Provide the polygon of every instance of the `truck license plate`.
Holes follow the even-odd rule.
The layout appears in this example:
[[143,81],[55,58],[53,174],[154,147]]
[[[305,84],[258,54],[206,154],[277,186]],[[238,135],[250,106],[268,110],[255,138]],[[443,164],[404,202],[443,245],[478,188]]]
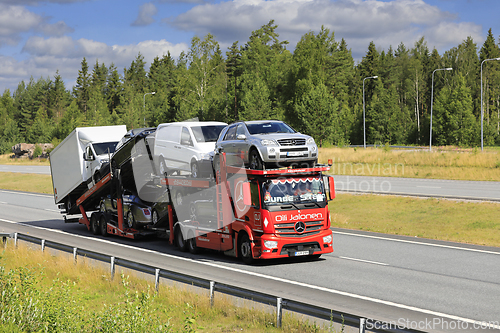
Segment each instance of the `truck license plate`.
[[300,256],[309,255],[309,251],[296,251],[295,254],[295,256]]
[[287,156],[301,156],[304,154],[301,152],[287,152]]

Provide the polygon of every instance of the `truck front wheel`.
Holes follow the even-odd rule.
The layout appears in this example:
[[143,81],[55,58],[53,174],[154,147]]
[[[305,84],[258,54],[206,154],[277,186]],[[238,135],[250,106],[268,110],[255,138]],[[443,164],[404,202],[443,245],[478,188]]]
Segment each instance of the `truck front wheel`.
[[239,243],[239,254],[242,260],[245,264],[252,264],[254,261],[252,253],[251,244],[249,237],[246,233],[241,236]]
[[188,237],[187,243],[188,249],[190,253],[195,254],[199,253],[200,251],[196,244],[196,239],[194,233],[191,231],[189,234],[189,239]]
[[180,251],[185,252],[187,251],[187,242],[183,235],[180,225],[175,228],[175,237],[176,243]]

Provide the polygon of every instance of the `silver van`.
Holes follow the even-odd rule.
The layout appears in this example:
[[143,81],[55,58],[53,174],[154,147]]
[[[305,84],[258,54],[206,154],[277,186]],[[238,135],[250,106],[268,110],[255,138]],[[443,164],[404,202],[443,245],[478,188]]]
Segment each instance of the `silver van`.
[[156,131],[155,138],[154,153],[157,169],[160,175],[165,175],[183,171],[190,172],[192,177],[197,178],[201,176],[207,176],[212,173],[212,167],[209,153],[214,151],[216,142],[220,133],[228,124],[221,122],[206,122],[181,122],[160,124]]

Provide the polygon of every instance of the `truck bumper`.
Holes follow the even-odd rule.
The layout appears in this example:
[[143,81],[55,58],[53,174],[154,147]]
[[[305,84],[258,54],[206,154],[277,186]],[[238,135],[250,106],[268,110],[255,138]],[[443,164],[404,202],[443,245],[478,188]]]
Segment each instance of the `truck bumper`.
[[[279,237],[274,234],[265,234],[260,237],[255,237],[253,245],[253,254],[255,259],[265,259],[280,258],[324,254],[333,252],[333,234],[330,229],[326,229],[317,234],[311,236],[300,238],[295,238]],[[276,242],[276,247],[267,247],[266,244],[274,245],[273,242]]]

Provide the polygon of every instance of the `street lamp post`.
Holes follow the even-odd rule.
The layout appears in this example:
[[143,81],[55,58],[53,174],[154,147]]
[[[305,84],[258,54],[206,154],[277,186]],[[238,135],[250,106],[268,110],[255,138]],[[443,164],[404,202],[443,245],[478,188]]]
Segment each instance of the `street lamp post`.
[[370,76],[372,77],[367,77],[363,79],[363,125],[364,143],[364,149],[366,149],[366,131],[365,114],[365,89],[364,87],[366,78],[367,79],[375,79],[379,77],[377,76]]
[[494,58],[490,59],[486,59],[481,62],[481,149],[483,152],[483,91],[482,74],[482,69],[483,63],[487,61],[500,60],[500,58]]
[[432,151],[432,127],[433,109],[433,83],[434,73],[437,71],[444,70],[448,71],[453,69],[451,68],[443,68],[439,69],[435,69],[432,73],[431,90],[431,109],[430,128],[430,145],[429,150]]
[[143,103],[144,119],[144,127],[146,127],[145,116],[145,96],[149,94],[154,95],[155,93],[156,92],[151,92],[149,93],[145,93],[143,97]]

